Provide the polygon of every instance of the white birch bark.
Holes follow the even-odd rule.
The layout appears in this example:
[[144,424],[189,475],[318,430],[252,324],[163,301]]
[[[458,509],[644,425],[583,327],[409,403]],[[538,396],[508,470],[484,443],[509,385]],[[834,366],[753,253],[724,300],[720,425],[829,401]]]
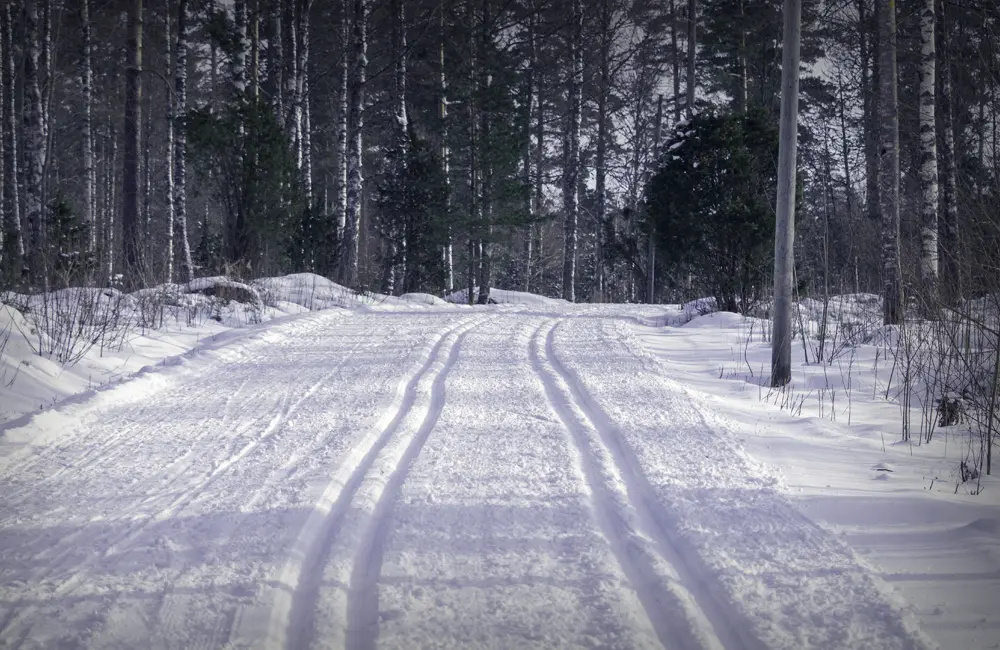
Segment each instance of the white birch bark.
[[45,145],[42,99],[39,75],[41,41],[38,6],[35,0],[27,0],[24,6],[24,53],[23,62],[24,114],[23,118],[25,209],[29,240],[27,254],[27,267],[29,275],[33,280],[44,276],[42,253],[43,202],[42,191]]
[[347,160],[348,138],[348,93],[350,25],[347,0],[339,0],[341,48],[340,75],[338,93],[337,136],[335,156],[336,167],[335,190],[335,209],[337,220],[337,239],[339,250],[338,263],[339,277],[343,279],[347,209]]
[[88,228],[88,250],[92,252],[96,249],[97,238],[96,217],[96,171],[94,161],[94,149],[92,125],[93,87],[92,42],[89,5],[91,0],[80,0],[80,9],[82,45],[82,57],[80,65],[81,89],[83,105],[82,117],[83,140],[82,151],[84,194],[84,210],[83,219]]
[[194,270],[188,235],[187,220],[186,184],[187,84],[188,17],[188,0],[178,0],[178,18],[174,60],[174,102],[175,130],[173,160],[174,176],[173,200],[181,269],[181,280],[190,282],[193,278]]
[[[165,277],[167,282],[174,282],[175,251],[174,253],[175,222],[176,214],[174,200],[174,150],[175,108],[172,93],[168,93],[167,100],[166,119],[166,189],[165,193],[166,211],[166,232]],[[166,73],[165,78],[169,81],[172,75],[173,43],[171,36],[171,17],[169,9],[165,16],[166,50],[163,57],[166,62]],[[150,146],[147,141],[147,151]]]
[[938,189],[937,144],[935,105],[936,91],[935,85],[936,59],[935,36],[935,0],[923,0],[920,13],[921,47],[919,112],[921,158],[919,172],[922,193],[921,210],[921,256],[920,263],[923,297],[929,310],[936,301],[938,272]]

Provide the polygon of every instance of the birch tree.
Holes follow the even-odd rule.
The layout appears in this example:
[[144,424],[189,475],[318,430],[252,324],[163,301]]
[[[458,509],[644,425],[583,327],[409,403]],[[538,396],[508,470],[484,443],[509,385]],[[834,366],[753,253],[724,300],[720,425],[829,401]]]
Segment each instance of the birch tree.
[[801,0],[784,0],[784,10],[781,98],[779,137],[778,184],[776,211],[777,215],[774,254],[774,329],[772,339],[772,362],[771,385],[777,387],[786,385],[791,380],[791,344],[792,280],[794,264],[794,226],[796,185],[797,128],[801,16]]
[[935,0],[923,0],[920,11],[921,49],[919,102],[920,142],[920,160],[919,175],[922,193],[921,210],[921,245],[920,268],[925,311],[929,313],[936,301],[938,273],[938,189],[937,144],[935,101],[936,92],[935,81],[936,52],[935,45]]
[[[338,268],[342,269],[344,265],[347,209],[347,185],[348,117],[349,109],[348,104],[349,47],[350,28],[348,0],[339,0],[340,18],[340,51],[337,124],[337,135],[335,155],[335,210],[337,221],[337,240],[339,249]],[[339,275],[343,279],[343,272]]]
[[43,177],[45,150],[45,138],[40,73],[41,33],[39,27],[39,14],[36,0],[27,0],[24,6],[24,59],[23,63],[24,113],[23,117],[25,210],[29,238],[28,251],[28,270],[33,281],[44,278],[42,249],[43,209]]
[[173,204],[175,215],[176,234],[180,257],[182,279],[189,282],[193,279],[194,269],[187,228],[187,118],[187,68],[188,34],[188,0],[178,0],[177,33],[176,37],[174,61],[174,123],[175,127],[173,161],[174,173]]
[[903,303],[899,240],[900,236],[899,209],[899,143],[896,58],[896,21],[894,0],[879,0],[879,41],[881,47],[879,57],[879,113],[880,135],[879,182],[879,203],[882,230],[883,314],[885,325],[899,324],[903,317]]
[[94,151],[92,117],[93,93],[92,38],[89,5],[91,0],[80,0],[81,38],[81,50],[80,77],[83,108],[82,112],[83,132],[82,152],[84,195],[83,217],[88,229],[88,249],[93,252],[96,248],[97,237],[96,216],[96,170],[94,160]]
[[688,0],[687,19],[688,34],[687,41],[687,66],[686,89],[686,117],[690,120],[693,115],[695,100],[696,76],[697,31],[697,0]]

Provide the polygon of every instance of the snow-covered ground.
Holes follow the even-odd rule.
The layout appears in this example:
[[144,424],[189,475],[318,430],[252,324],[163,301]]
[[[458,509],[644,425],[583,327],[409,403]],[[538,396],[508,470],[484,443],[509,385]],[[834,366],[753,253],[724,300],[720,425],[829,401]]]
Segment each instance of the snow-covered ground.
[[[700,306],[572,305],[511,292],[497,305],[470,308],[418,294],[397,299],[354,295],[313,275],[256,282],[261,302],[248,328],[244,318],[166,323],[128,341],[165,341],[122,372],[153,365],[133,378],[88,392],[77,367],[93,361],[93,348],[67,370],[38,374],[16,403],[18,381],[0,390],[3,410],[26,409],[31,400],[84,394],[0,427],[0,647],[456,648],[881,649],[964,649],[1000,647],[1000,615],[994,605],[1000,582],[1000,487],[990,477],[975,497],[951,475],[962,453],[960,437],[942,430],[927,445],[897,445],[898,407],[864,398],[867,347],[857,349],[848,392],[818,394],[821,366],[796,366],[797,398],[769,398],[757,379],[766,344],[747,336],[750,321],[726,314],[699,316]],[[4,350],[4,369],[35,358],[25,336]]]

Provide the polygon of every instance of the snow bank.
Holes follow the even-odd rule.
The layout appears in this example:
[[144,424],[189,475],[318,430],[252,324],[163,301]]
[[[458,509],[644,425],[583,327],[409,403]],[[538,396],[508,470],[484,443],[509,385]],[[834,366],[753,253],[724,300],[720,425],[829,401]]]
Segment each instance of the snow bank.
[[[571,303],[562,299],[550,298],[536,294],[525,292],[492,288],[490,292],[490,299],[499,304],[515,304],[537,306],[567,305]],[[451,303],[462,304],[468,304],[468,289],[461,289],[446,296],[446,300]],[[474,297],[478,292],[478,286],[474,291]]]

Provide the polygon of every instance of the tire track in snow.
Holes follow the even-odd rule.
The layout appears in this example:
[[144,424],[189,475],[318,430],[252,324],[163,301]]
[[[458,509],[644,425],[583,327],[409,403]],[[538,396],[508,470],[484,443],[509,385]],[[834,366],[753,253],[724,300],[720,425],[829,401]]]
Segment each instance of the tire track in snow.
[[[417,401],[418,386],[427,376],[436,377],[444,368],[439,359],[444,355],[447,359],[462,335],[487,319],[467,320],[443,331],[429,344],[426,358],[399,383],[395,398],[383,418],[350,452],[334,474],[292,546],[288,560],[276,580],[276,596],[270,609],[263,646],[270,648],[307,648],[312,641],[315,624],[315,612],[323,580],[323,570],[340,527],[355,497],[383,449],[395,435]],[[448,353],[442,352],[447,345]]]
[[[747,638],[734,624],[725,607],[713,594],[702,575],[686,561],[659,516],[655,493],[622,440],[614,424],[589,396],[576,377],[564,367],[555,353],[553,344],[558,322],[547,329],[542,345],[540,328],[532,349],[533,357],[553,408],[573,437],[593,500],[595,514],[625,573],[639,593],[640,599],[664,647],[684,649],[763,650],[757,642]],[[665,582],[665,593],[660,593],[648,578],[657,563],[649,561],[644,537],[651,540],[657,554],[671,569],[672,579]],[[669,629],[664,628],[663,621],[670,621]]]
[[[366,507],[370,513],[364,526],[351,571],[347,607],[347,650],[374,650],[377,640],[379,615],[378,584],[383,562],[385,544],[394,506],[410,470],[439,419],[445,404],[445,384],[450,371],[456,364],[462,343],[471,330],[467,329],[457,336],[446,357],[436,370],[430,385],[428,404],[415,431],[407,436],[403,436],[373,467],[370,493]],[[373,471],[378,468],[380,473],[377,477]]]

